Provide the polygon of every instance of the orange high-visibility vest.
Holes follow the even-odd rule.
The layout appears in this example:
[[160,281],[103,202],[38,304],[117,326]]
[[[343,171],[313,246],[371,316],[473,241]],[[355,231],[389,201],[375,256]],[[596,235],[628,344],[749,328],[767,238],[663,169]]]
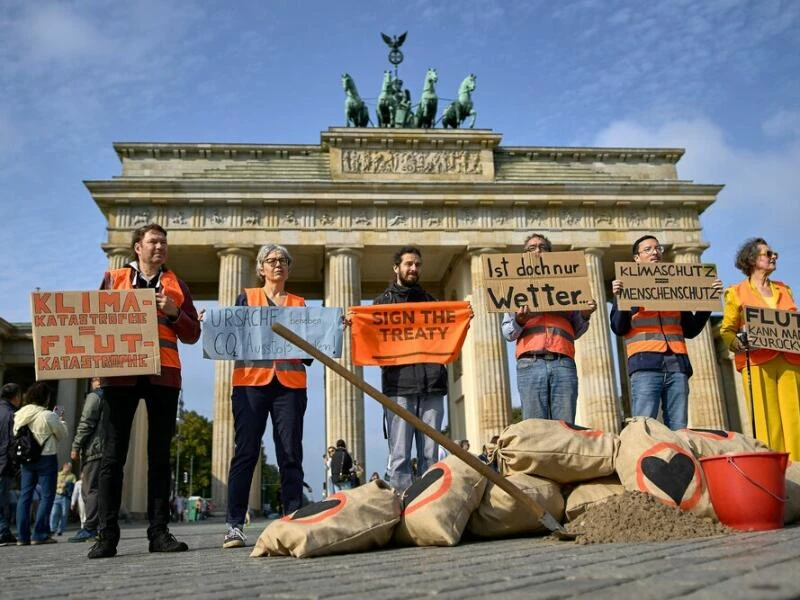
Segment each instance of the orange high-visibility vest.
[[[157,317],[161,367],[181,368],[181,364],[178,351],[178,337],[169,325],[169,318],[158,308]],[[160,275],[160,284],[162,293],[172,298],[176,305],[180,308],[184,300],[184,295],[177,278],[171,271],[163,271]],[[132,268],[127,267],[109,271],[112,289],[134,289],[132,280],[135,272]]]
[[630,357],[635,354],[643,352],[652,352],[665,353],[668,349],[677,354],[688,354],[681,324],[681,313],[677,311],[651,311],[639,310],[632,317],[630,331],[625,335],[627,356]]
[[565,355],[574,358],[575,352],[574,344],[575,338],[575,332],[571,320],[557,313],[541,313],[529,319],[524,323],[522,332],[516,343],[516,357],[519,358],[523,354],[529,352],[551,352]]
[[[742,308],[746,305],[751,306],[769,307],[761,295],[752,288],[747,278],[731,288],[737,297],[739,304]],[[774,350],[753,348],[749,352],[751,365],[759,365],[765,363],[782,353],[785,360],[791,364],[800,365],[800,354],[786,353]],[[771,281],[778,289],[776,308],[780,310],[796,312],[797,308],[789,292],[788,288],[784,283],[777,281]],[[741,372],[746,367],[746,353],[744,351],[735,353],[734,357],[736,370]],[[742,327],[744,327],[745,320],[742,314]]]
[[[282,385],[288,388],[297,389],[307,388],[307,382],[305,366],[300,359],[274,360],[235,361],[232,382],[232,386],[263,386],[269,384],[275,375]],[[248,306],[269,306],[263,288],[245,288]],[[305,306],[304,298],[288,293],[285,306]]]

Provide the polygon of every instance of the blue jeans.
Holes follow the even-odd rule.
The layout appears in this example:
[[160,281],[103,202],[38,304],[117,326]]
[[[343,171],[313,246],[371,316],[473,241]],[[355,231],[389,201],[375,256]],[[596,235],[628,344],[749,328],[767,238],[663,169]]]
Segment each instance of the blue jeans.
[[544,360],[543,358],[523,356],[517,360],[517,381],[521,402],[523,420],[532,418],[562,420],[572,424],[575,420],[578,391],[578,382],[576,366],[572,358],[561,355],[556,360]]
[[661,407],[665,425],[672,430],[687,428],[688,418],[688,396],[689,392],[688,377],[686,373],[642,370],[634,373],[630,376],[631,388],[631,400],[632,416],[642,416],[656,418]]
[[[438,461],[438,444],[393,413],[384,409],[389,439],[389,460],[388,471],[390,484],[400,493],[412,485],[411,456],[412,441],[416,440],[418,474],[422,474],[432,465]],[[410,396],[392,396],[392,400],[421,419],[426,424],[439,431],[442,425],[444,408],[443,395],[437,394],[421,394]]]
[[63,534],[66,527],[70,511],[70,498],[59,494],[54,500],[50,516],[50,529],[52,533]]
[[40,484],[42,496],[38,506],[32,538],[38,541],[44,540],[50,536],[50,532],[48,520],[54,500],[58,467],[57,455],[42,455],[36,462],[26,465],[22,465],[21,490],[17,510],[18,541],[27,542],[31,541],[30,514],[30,509],[36,484]]
[[261,452],[261,441],[265,432],[268,418],[271,414],[273,425],[273,438],[279,471],[283,514],[289,514],[302,506],[304,473],[303,468],[303,441],[304,416],[307,405],[307,390],[288,388],[282,385],[276,377],[266,386],[234,386],[232,396],[232,407],[234,419],[234,455],[231,461],[228,482],[228,502],[226,519],[228,524],[241,526],[245,521],[253,473]]
[[11,477],[5,476],[0,476],[0,535],[10,532],[10,522],[11,518],[10,509],[10,499]]

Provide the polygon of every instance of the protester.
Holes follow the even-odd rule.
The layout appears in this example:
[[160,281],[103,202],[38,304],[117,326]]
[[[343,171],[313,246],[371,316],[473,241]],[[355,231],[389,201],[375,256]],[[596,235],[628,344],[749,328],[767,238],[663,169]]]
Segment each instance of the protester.
[[330,462],[336,449],[335,446],[329,446],[326,452],[323,456],[323,460],[325,467],[325,483],[323,487],[323,495],[326,496],[334,493],[334,486],[331,474]]
[[381,478],[378,472],[373,472],[371,476],[370,477],[369,482],[380,480]]
[[[70,504],[71,511],[77,511],[79,517],[81,530],[85,529],[86,517],[86,512],[85,503],[82,496],[83,483],[82,479],[78,479],[75,483]],[[68,542],[78,541],[69,537]]]
[[[303,466],[303,421],[307,403],[307,384],[305,368],[302,360],[262,360],[258,361],[236,361],[232,379],[232,408],[234,417],[235,449],[229,470],[227,520],[228,532],[224,539],[223,548],[243,547],[246,541],[243,528],[253,473],[261,451],[261,442],[270,414],[273,422],[273,437],[280,477],[282,506],[284,514],[292,513],[302,506]],[[236,300],[236,306],[263,306],[296,307],[305,306],[304,298],[286,292],[285,287],[292,265],[292,256],[284,246],[266,243],[259,251],[256,262],[256,271],[262,287],[245,289]]]
[[14,411],[20,406],[22,399],[19,386],[14,383],[6,383],[0,391],[0,546],[16,544],[17,539],[10,531],[11,515],[11,488],[15,473],[11,446],[13,437]]
[[[447,371],[443,365],[435,363],[419,363],[407,365],[382,367],[382,391],[401,407],[416,415],[425,423],[438,431],[442,426],[444,407],[444,397],[447,393]],[[415,440],[420,473],[426,470],[438,460],[438,444],[389,410],[384,409],[389,443],[389,483],[401,493],[412,484],[411,459],[411,445]],[[393,263],[394,281],[374,300],[374,304],[387,304],[436,301],[436,299],[419,285],[422,263],[421,251],[413,246],[403,246],[394,254]]]
[[[57,542],[51,536],[48,520],[55,497],[58,466],[57,453],[57,442],[67,437],[68,431],[62,417],[53,411],[55,400],[50,389],[45,382],[36,382],[26,391],[24,404],[15,415],[13,431],[15,436],[23,426],[27,426],[35,439],[42,448],[41,454],[37,460],[21,465],[21,492],[17,507],[18,545],[25,546],[31,544],[48,544]],[[30,524],[31,517],[30,508],[37,483],[41,485],[41,497],[36,513],[34,526],[32,535]]]
[[751,399],[756,436],[776,452],[789,452],[791,461],[800,461],[800,354],[756,348],[749,348],[749,370],[745,345],[736,335],[745,329],[743,310],[744,305],[796,312],[797,308],[790,288],[784,283],[770,278],[777,268],[778,255],[762,237],[747,239],[737,253],[735,265],[747,278],[726,290],[724,314],[720,331],[723,342],[734,352],[736,369],[742,373],[744,390]]
[[[501,327],[504,336],[507,340],[516,342],[517,382],[522,408],[523,419],[537,418],[559,420],[574,423],[576,414],[578,391],[578,380],[575,359],[575,341],[588,330],[590,317],[597,307],[595,300],[591,299],[584,310],[559,312],[534,312],[526,304],[515,313],[505,313]],[[535,258],[552,251],[552,242],[542,234],[534,233],[525,238],[524,250],[533,254]]]
[[169,531],[170,510],[169,506],[171,477],[170,448],[176,425],[175,419],[181,385],[181,366],[177,343],[194,344],[200,338],[200,325],[188,286],[166,267],[168,255],[167,232],[159,225],[151,223],[134,230],[132,240],[132,249],[137,259],[124,267],[106,272],[100,289],[154,289],[157,309],[161,368],[160,374],[146,376],[127,376],[110,378],[103,381],[103,410],[107,412],[106,442],[101,460],[98,480],[99,522],[98,540],[89,551],[88,558],[115,557],[120,536],[119,524],[124,465],[127,455],[134,416],[140,400],[144,399],[147,410],[148,460],[147,483],[149,527],[147,531],[150,552],[179,552],[188,550],[188,545],[177,540]]
[[103,393],[99,378],[92,378],[91,389],[85,399],[80,420],[72,443],[71,456],[72,460],[81,460],[81,478],[83,482],[81,489],[81,497],[86,513],[85,521],[76,535],[68,539],[69,542],[81,542],[94,540],[97,535],[99,517],[98,494],[98,476],[105,443],[107,424],[107,416],[102,399]]
[[[688,421],[688,409],[689,381],[692,371],[685,340],[693,338],[700,334],[708,321],[711,313],[703,311],[652,311],[636,307],[630,310],[618,310],[616,296],[613,301],[610,318],[612,332],[625,338],[628,370],[630,378],[632,416],[643,416],[657,418],[660,408],[665,426],[675,430],[686,428]],[[649,263],[660,263],[665,249],[653,235],[644,235],[635,241],[632,248],[634,262]],[[612,283],[612,290],[615,297],[623,288],[623,282],[615,279]],[[712,286],[721,289],[723,283],[717,279]]]
[[56,492],[50,515],[50,531],[58,536],[62,536],[66,527],[70,512],[70,503],[76,478],[72,471],[72,466],[71,462],[65,462],[57,475]]

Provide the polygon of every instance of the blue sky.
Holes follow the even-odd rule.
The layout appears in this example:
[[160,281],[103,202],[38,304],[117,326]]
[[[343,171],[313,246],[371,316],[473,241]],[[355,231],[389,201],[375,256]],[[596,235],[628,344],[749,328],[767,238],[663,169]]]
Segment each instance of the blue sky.
[[[687,148],[678,170],[681,178],[727,186],[702,219],[710,247],[703,260],[717,263],[724,282],[733,283],[741,278],[732,265],[737,244],[750,235],[763,235],[781,254],[778,277],[798,287],[800,156],[800,3],[791,1],[677,0],[653,3],[591,0],[554,2],[458,1],[356,2],[62,1],[4,0],[0,5],[0,243],[0,316],[10,321],[29,321],[28,297],[31,289],[93,289],[107,263],[99,245],[105,240],[105,221],[81,181],[115,177],[121,169],[112,147],[113,141],[318,143],[320,131],[343,123],[342,72],[351,73],[363,98],[377,97],[387,52],[379,34],[408,32],[400,74],[416,99],[428,67],[437,67],[439,96],[453,98],[464,75],[476,73],[477,126],[501,132],[504,145],[654,146]],[[185,352],[187,406],[211,417],[212,365],[200,358],[199,345]],[[306,433],[307,479],[318,495],[321,473],[318,458],[324,449],[321,393],[312,391]],[[367,399],[368,469],[380,470],[385,456],[376,404]]]

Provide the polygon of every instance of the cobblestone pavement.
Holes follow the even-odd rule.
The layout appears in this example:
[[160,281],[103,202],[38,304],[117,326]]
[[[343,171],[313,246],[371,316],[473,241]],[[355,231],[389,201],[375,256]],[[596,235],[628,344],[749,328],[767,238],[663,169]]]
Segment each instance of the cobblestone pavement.
[[[195,598],[341,598],[402,599],[433,596],[437,598],[567,598],[583,595],[592,598],[638,599],[675,598],[775,599],[800,598],[800,527],[725,537],[662,543],[583,545],[537,538],[467,543],[451,548],[397,548],[359,554],[311,559],[273,558],[249,558],[250,548],[221,550],[224,525],[219,518],[197,524],[179,524],[171,530],[190,545],[190,552],[179,554],[151,554],[147,551],[146,528],[140,523],[124,529],[117,558],[91,561],[85,557],[90,545],[65,543],[70,530],[53,545],[0,548],[0,599],[84,598]],[[264,526],[263,521],[247,528],[250,547]]]

